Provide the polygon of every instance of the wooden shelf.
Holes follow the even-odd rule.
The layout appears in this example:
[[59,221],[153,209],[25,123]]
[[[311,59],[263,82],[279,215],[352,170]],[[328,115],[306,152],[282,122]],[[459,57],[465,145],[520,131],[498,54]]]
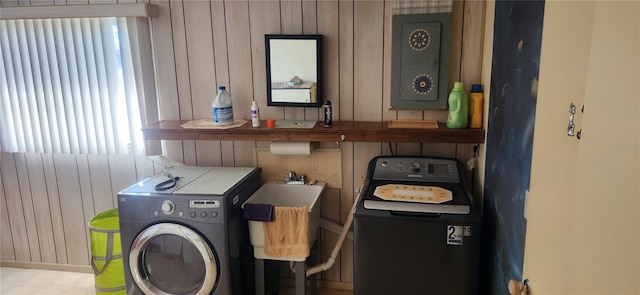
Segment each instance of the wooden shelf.
[[460,129],[456,130],[448,129],[442,125],[436,129],[410,129],[388,128],[388,122],[334,122],[332,127],[324,127],[322,122],[318,122],[314,127],[309,129],[299,128],[267,128],[265,120],[261,122],[261,127],[253,128],[249,122],[240,127],[229,129],[185,129],[180,126],[189,121],[173,120],[165,120],[142,128],[145,140],[212,140],[235,141],[251,141],[330,142],[340,141],[343,134],[345,142],[406,142],[429,143],[474,143],[479,144],[484,143],[485,139],[484,129]]

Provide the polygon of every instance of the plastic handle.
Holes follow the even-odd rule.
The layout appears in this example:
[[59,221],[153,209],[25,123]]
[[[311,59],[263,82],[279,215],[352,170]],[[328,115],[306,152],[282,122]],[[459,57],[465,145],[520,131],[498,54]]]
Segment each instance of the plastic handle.
[[457,101],[457,105],[455,110],[451,111],[456,113],[459,112],[461,107],[461,103],[459,99]]

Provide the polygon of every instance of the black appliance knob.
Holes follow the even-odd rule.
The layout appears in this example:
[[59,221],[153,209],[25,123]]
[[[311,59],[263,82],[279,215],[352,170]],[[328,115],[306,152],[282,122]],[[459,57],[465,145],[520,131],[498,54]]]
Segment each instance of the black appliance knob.
[[420,163],[416,162],[415,162],[411,164],[411,172],[416,173],[420,172],[421,168],[421,167]]

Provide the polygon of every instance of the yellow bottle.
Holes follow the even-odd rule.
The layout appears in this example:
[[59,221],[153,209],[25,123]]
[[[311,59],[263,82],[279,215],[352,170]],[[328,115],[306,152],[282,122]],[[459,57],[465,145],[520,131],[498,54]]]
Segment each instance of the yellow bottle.
[[470,94],[469,119],[469,128],[482,128],[483,118],[483,106],[484,106],[482,84],[473,84]]

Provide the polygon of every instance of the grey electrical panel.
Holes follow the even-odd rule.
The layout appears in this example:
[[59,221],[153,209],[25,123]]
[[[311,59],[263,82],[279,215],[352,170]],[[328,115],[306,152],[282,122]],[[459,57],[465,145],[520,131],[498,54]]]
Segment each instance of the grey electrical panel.
[[394,15],[392,33],[392,66],[391,89],[391,109],[446,109],[448,96],[448,75],[451,23],[451,13],[436,13],[433,14]]

